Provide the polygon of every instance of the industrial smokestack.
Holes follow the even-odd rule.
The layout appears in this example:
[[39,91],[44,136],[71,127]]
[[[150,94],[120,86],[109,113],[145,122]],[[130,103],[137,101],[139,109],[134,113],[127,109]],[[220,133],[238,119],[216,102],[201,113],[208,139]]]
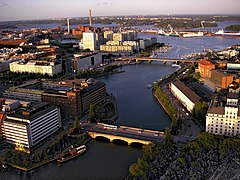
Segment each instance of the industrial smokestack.
[[91,27],[92,25],[92,16],[91,9],[89,9],[89,21]]
[[67,18],[67,24],[68,30],[68,34],[70,34],[70,20],[71,19]]

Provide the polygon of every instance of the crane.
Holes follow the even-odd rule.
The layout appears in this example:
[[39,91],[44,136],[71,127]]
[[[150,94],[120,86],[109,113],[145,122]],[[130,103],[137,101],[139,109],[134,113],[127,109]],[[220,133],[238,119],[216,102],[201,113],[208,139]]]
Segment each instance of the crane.
[[203,31],[205,28],[203,23],[206,21],[201,21],[201,24]]
[[173,29],[171,25],[169,23],[167,27],[168,28],[170,28],[170,33],[174,32],[173,31]]

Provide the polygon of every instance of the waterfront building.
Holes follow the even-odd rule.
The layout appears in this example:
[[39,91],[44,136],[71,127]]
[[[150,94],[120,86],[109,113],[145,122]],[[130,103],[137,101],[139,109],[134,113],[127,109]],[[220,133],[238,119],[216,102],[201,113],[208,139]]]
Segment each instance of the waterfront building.
[[211,70],[214,70],[215,69],[215,65],[208,60],[207,59],[203,59],[199,61],[198,64],[198,72],[200,72],[201,77],[208,78],[212,77],[211,76]]
[[240,111],[239,106],[238,93],[233,92],[229,92],[225,106],[223,106],[223,102],[216,102],[219,100],[214,99],[212,100],[211,105],[211,106],[208,111],[206,117],[206,132],[212,133],[213,134],[229,136],[235,136],[239,134],[240,134]]
[[77,73],[81,71],[82,70],[90,68],[100,64],[103,63],[103,58],[101,53],[95,52],[81,52],[83,53],[74,54],[74,59],[72,60],[73,64],[73,68],[75,73]]
[[10,70],[11,72],[20,73],[30,73],[46,75],[53,76],[62,72],[62,64],[56,61],[54,62],[41,61],[35,60],[36,61],[33,60],[26,62],[25,61],[17,62],[10,63]]
[[210,80],[218,86],[222,88],[225,88],[229,86],[233,81],[233,76],[226,73],[227,72],[222,72],[218,70],[212,70],[211,72],[211,76]]
[[113,39],[111,40],[116,41],[122,42],[127,41],[137,41],[138,39],[138,33],[135,31],[127,31],[123,32],[113,33]]
[[122,42],[120,41],[110,41],[106,42],[106,45],[109,46],[118,46],[122,45]]
[[170,84],[170,87],[171,91],[173,94],[183,105],[189,112],[192,112],[194,107],[195,103],[200,100],[200,97],[193,91],[182,82],[180,81],[175,81]]
[[133,49],[137,51],[138,53],[139,49],[139,42],[135,41],[124,41],[122,44],[122,45],[127,46],[133,46]]
[[139,41],[139,45],[140,49],[145,49],[150,46],[156,43],[157,43],[157,38],[149,38],[145,39],[140,39]]
[[5,120],[3,120],[3,133],[4,141],[8,143],[16,145],[16,149],[25,151],[30,152],[33,147],[36,146],[45,139],[50,136],[58,130],[61,126],[61,119],[60,110],[58,107],[49,105],[44,103],[34,106],[21,106],[13,111],[10,111],[7,115]]
[[3,92],[3,97],[11,99],[15,99],[23,101],[30,101],[33,103],[46,102],[52,105],[56,105],[60,107],[62,115],[66,115],[74,117],[83,115],[85,113],[89,110],[90,104],[96,105],[96,104],[105,102],[106,98],[106,84],[102,82],[95,80],[91,80],[79,79],[81,80],[74,79],[76,80],[55,82],[51,81],[34,81],[18,86],[9,88]]
[[93,32],[89,31],[88,32],[84,32],[83,35],[83,45],[84,49],[90,49],[90,51],[94,51],[97,50],[97,37],[96,39],[97,34]]
[[100,51],[107,52],[112,52],[121,53],[125,53],[132,54],[134,49],[134,47],[130,45],[101,45],[100,47]]

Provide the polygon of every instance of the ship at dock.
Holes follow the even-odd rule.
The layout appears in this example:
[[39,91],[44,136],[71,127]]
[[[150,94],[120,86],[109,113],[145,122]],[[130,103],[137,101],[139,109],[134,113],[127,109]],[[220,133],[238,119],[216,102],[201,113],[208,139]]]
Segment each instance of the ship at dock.
[[233,36],[240,37],[240,32],[235,33],[237,32],[224,32],[224,30],[222,29],[212,34],[214,36]]
[[196,37],[200,37],[204,36],[204,33],[200,31],[198,32],[192,32],[184,33],[182,36],[182,37],[187,38]]
[[64,153],[60,155],[57,159],[57,163],[62,163],[72,159],[76,158],[80,155],[84,153],[87,149],[88,148],[84,145],[81,146],[76,148],[73,148],[67,152]]
[[169,24],[168,24],[167,28],[170,28],[170,32],[168,33],[161,29],[158,31],[158,34],[162,36],[168,36],[175,37],[179,37],[179,33],[173,30],[172,26]]

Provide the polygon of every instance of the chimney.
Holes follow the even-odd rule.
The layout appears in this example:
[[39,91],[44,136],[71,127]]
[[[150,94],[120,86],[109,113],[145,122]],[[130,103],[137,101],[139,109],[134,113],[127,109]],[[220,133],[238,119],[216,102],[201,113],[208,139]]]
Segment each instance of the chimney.
[[92,16],[91,9],[89,9],[89,21],[91,27],[92,25]]
[[67,22],[68,34],[70,34],[70,20],[71,19],[67,18]]

